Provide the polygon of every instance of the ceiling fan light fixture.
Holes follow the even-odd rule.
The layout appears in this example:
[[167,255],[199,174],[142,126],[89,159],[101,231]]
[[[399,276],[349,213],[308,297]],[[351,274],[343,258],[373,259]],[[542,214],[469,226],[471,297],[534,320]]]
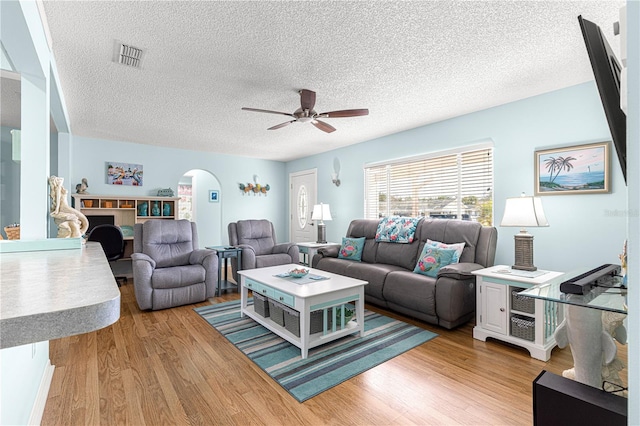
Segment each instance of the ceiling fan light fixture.
[[329,118],[352,117],[368,115],[368,109],[357,109],[332,111],[319,114],[314,110],[316,96],[315,92],[304,89],[299,91],[301,102],[301,106],[291,114],[283,112],[270,110],[243,107],[241,110],[290,116],[294,118],[294,120],[271,127],[267,130],[273,130],[281,128],[293,122],[299,122],[306,123],[310,122],[318,129],[326,133],[332,133],[337,129],[325,122],[318,120],[318,118]]

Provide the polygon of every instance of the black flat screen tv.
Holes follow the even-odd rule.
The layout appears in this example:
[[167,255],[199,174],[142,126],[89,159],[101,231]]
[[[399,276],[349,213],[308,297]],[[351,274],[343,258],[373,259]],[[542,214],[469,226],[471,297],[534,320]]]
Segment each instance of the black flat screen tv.
[[626,116],[620,107],[620,84],[621,66],[598,25],[579,16],[578,19],[592,68],[610,131],[624,178],[626,184]]

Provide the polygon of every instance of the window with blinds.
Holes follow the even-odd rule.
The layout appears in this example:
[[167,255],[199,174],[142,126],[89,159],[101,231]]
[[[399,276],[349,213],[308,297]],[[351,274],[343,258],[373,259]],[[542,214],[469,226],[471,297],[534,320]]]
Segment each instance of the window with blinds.
[[451,218],[476,221],[489,226],[493,226],[493,148],[473,149],[442,155],[406,159],[365,166],[365,218],[377,218],[396,215],[412,217]]

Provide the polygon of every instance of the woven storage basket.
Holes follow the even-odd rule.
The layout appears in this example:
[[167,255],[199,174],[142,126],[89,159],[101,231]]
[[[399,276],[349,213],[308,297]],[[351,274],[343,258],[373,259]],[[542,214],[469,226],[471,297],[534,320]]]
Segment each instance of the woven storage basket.
[[254,305],[254,311],[263,317],[270,317],[269,303],[268,298],[262,295],[257,293],[253,293]]
[[[310,317],[311,315],[310,322],[310,334],[318,333],[323,331],[323,310],[320,310],[311,312]],[[333,308],[329,308],[327,311],[327,327],[329,331],[332,328],[333,320]]]
[[269,315],[272,321],[273,321],[279,325],[285,327],[284,318],[284,310],[285,306],[271,299],[268,299],[269,307]]
[[9,240],[16,240],[20,239],[20,227],[18,226],[16,227],[4,227],[4,230],[7,236],[8,241]]
[[300,338],[300,323],[299,312],[287,307],[283,308],[284,321],[284,325],[286,329],[296,336]]
[[[297,337],[300,337],[300,313],[292,309],[286,307],[283,309],[284,313],[285,328]],[[318,310],[310,313],[310,334],[318,333],[323,331],[323,310]],[[333,310],[329,307],[328,312],[327,328],[330,330],[332,326],[332,314]]]
[[518,295],[519,292],[523,290],[518,289],[516,290],[512,290],[511,297],[511,306],[512,310],[528,313],[535,314],[535,300],[534,298]]
[[515,315],[511,317],[511,335],[525,340],[531,341],[535,341],[535,322],[533,318],[527,318]]

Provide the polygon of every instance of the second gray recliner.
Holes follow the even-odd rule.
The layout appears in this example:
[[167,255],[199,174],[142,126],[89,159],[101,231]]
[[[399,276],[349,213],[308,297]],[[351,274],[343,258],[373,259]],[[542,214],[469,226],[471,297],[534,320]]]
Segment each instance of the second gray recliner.
[[[299,263],[299,247],[294,243],[290,242],[277,244],[276,239],[275,228],[270,221],[262,219],[263,220],[241,220],[237,222],[233,222],[228,224],[229,241],[230,245],[236,246],[242,249],[242,264],[239,269],[242,270],[259,268],[287,264],[295,264]],[[237,270],[238,271],[237,259],[232,259],[232,266],[233,278],[238,282]]]

